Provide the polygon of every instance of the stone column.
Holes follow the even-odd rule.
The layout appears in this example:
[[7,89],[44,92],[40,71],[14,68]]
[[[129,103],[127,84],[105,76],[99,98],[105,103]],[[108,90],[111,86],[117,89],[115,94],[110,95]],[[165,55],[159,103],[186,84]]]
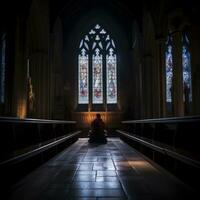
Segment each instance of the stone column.
[[150,55],[144,55],[143,60],[143,94],[144,112],[144,118],[151,118],[153,114],[152,110],[153,106],[153,103],[152,98],[153,100],[152,94],[154,94],[153,91],[152,71],[153,63],[153,59],[152,55],[148,54]]
[[27,107],[26,100],[26,89],[27,84],[26,67],[26,60],[24,59],[25,55],[24,50],[24,31],[23,31],[25,26],[24,21],[24,19],[20,17],[17,17],[16,25],[15,40],[15,50],[14,64],[13,91],[12,110],[12,114],[13,116],[17,116],[21,118],[25,118],[26,116],[26,105]]
[[184,111],[183,92],[183,84],[182,65],[182,32],[177,31],[173,33],[172,34],[172,45],[173,71],[173,87],[172,91],[173,107],[173,112],[174,116],[182,116],[184,115]]
[[199,26],[193,26],[190,31],[189,36],[189,38],[191,42],[190,50],[191,54],[191,64],[192,82],[192,114],[197,115],[199,115],[200,113],[200,103],[199,105],[200,99],[200,61],[199,57],[200,47],[200,37],[199,39],[200,30]]
[[165,61],[165,53],[166,45],[165,43],[166,41],[164,37],[160,38],[157,39],[157,60],[158,80],[157,78],[158,83],[157,88],[158,88],[159,98],[158,105],[156,106],[159,106],[159,117],[166,117],[167,113],[166,112],[166,78]]
[[47,0],[42,1],[34,0],[31,5],[30,10],[30,14],[27,20],[27,49],[29,49],[30,69],[30,75],[32,83],[33,91],[35,97],[34,102],[34,110],[31,114],[30,117],[38,118],[51,119],[51,103],[50,99],[51,97],[50,78],[52,71],[49,64],[49,49],[50,33],[49,10],[49,1]]

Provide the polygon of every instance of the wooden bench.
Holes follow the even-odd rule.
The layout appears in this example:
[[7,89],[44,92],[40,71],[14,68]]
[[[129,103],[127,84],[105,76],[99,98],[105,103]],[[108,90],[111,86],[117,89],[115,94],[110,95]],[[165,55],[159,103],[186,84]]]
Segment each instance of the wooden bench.
[[192,116],[188,117],[180,117],[164,118],[152,119],[136,120],[122,121],[123,126],[121,130],[117,130],[123,140],[132,145],[137,149],[149,157],[156,162],[167,168],[169,170],[188,183],[195,187],[195,181],[194,181],[197,177],[200,178],[200,147],[198,138],[200,133],[200,116]]
[[10,185],[18,180],[31,170],[33,168],[44,162],[64,148],[77,140],[81,131],[76,131],[76,121],[45,120],[41,119],[29,119],[7,118],[0,118],[0,128],[1,132],[0,137],[0,175],[5,177],[1,180],[7,180],[7,185]]

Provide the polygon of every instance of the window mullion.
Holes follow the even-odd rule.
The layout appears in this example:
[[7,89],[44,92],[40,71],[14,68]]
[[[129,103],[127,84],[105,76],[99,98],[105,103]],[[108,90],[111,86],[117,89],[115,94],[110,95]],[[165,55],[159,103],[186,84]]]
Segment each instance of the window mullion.
[[106,83],[107,79],[106,72],[107,71],[106,68],[106,51],[104,50],[102,54],[103,56],[103,102],[104,110],[107,110],[107,101],[106,103],[107,97],[107,83],[106,85],[107,81]]
[[92,103],[93,89],[93,84],[92,86],[93,82],[93,75],[92,77],[93,72],[92,69],[93,71],[92,66],[92,60],[93,52],[90,48],[89,53],[89,78],[88,76],[89,82],[89,100],[88,107],[88,111],[91,111],[92,109]]

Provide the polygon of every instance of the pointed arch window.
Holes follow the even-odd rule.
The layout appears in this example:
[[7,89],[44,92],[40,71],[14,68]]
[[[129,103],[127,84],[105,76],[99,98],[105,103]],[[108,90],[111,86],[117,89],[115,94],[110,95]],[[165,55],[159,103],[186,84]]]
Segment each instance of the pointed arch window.
[[5,60],[6,44],[6,34],[3,34],[2,38],[1,36],[0,45],[0,103],[4,103],[5,101]]
[[165,60],[166,72],[166,101],[167,103],[171,103],[172,101],[172,90],[173,82],[172,84],[173,76],[173,68],[172,51],[172,38],[173,37],[169,36],[167,41],[166,44]]
[[183,100],[186,102],[191,102],[192,100],[192,86],[191,69],[190,53],[189,50],[189,42],[188,38],[185,33],[183,36],[183,40],[182,55],[182,62],[183,80],[183,89],[184,87]]
[[117,63],[116,48],[114,40],[112,38],[103,27],[97,24],[86,34],[85,34],[83,38],[80,42],[79,48],[78,63],[78,104],[90,104],[88,103],[97,104],[117,104]]
[[173,66],[173,58],[172,53],[173,55],[172,42],[172,36],[169,36],[167,41],[166,44],[165,59],[165,63],[166,73],[165,71],[166,79],[166,103],[168,111],[173,111],[171,110],[173,107],[172,103],[173,79],[173,72],[174,68],[178,67],[178,71],[181,73],[182,79],[182,88],[179,88],[183,90],[183,96],[184,110],[185,114],[189,114],[191,110],[192,102],[192,85],[191,64],[191,60],[189,48],[190,46],[190,42],[186,34],[187,33],[182,33],[182,47],[180,50],[182,54],[181,55],[182,64],[181,66]]

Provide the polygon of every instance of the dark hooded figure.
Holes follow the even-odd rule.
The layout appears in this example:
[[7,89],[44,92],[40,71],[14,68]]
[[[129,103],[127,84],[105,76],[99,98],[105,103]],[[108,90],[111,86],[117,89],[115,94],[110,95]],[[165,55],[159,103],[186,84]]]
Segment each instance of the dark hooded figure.
[[98,114],[100,113],[96,114],[96,118],[92,121],[91,125],[91,129],[92,129],[90,134],[89,137],[89,141],[90,143],[94,142],[101,143],[105,143],[107,142],[105,132],[105,124],[102,119],[100,114]]

